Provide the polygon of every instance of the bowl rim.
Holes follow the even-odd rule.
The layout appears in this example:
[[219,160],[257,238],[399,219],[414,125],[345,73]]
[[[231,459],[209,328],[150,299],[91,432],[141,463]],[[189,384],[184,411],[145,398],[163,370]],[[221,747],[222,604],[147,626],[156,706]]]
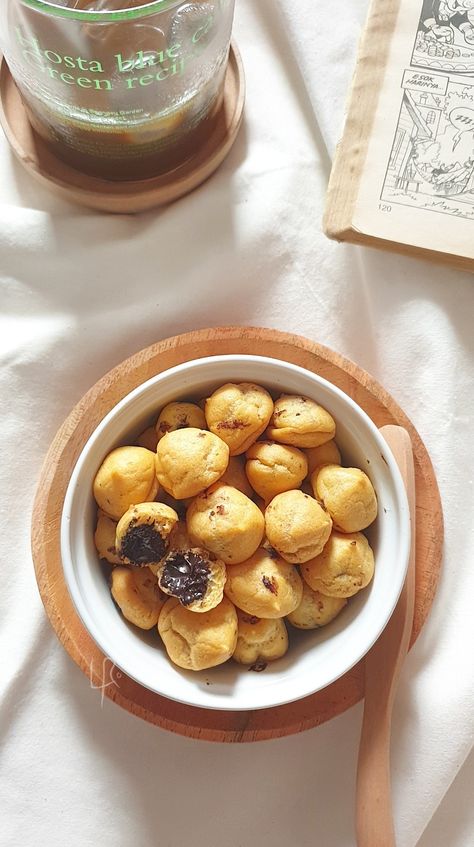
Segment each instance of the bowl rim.
[[[405,582],[410,548],[411,530],[407,495],[399,468],[388,444],[371,418],[349,395],[332,382],[310,370],[282,359],[254,354],[223,354],[196,358],[173,366],[153,376],[136,386],[111,408],[94,429],[84,445],[76,461],[68,483],[61,511],[60,528],[60,554],[66,586],[76,612],[88,633],[102,652],[118,668],[138,684],[159,695],[191,707],[222,711],[250,711],[277,707],[303,699],[332,684],[351,670],[370,650],[383,632],[395,609]],[[77,587],[69,541],[71,528],[70,515],[77,488],[77,483],[90,450],[112,420],[152,386],[162,381],[211,363],[227,363],[237,365],[256,361],[283,368],[287,371],[307,376],[343,400],[364,423],[387,464],[393,484],[399,516],[403,531],[399,538],[399,557],[403,564],[398,573],[398,581],[394,586],[392,601],[378,627],[354,656],[352,661],[343,670],[328,678],[324,685],[308,686],[303,693],[289,694],[261,704],[246,702],[242,704],[240,694],[238,706],[220,702],[218,704],[195,702],[170,694],[149,685],[136,675],[118,655],[114,653],[113,645],[103,643],[100,630],[95,624],[94,618]]]

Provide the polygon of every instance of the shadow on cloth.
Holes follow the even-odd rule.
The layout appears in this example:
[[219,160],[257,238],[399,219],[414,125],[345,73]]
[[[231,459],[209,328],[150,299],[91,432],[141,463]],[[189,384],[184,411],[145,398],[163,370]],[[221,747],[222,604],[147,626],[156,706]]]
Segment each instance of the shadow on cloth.
[[257,819],[261,847],[297,842],[299,847],[313,847],[315,831],[331,830],[334,844],[352,843],[352,809],[341,809],[333,801],[335,795],[350,796],[355,776],[354,750],[358,739],[358,720],[338,719],[343,746],[347,751],[347,760],[335,762],[331,752],[331,738],[324,726],[295,737],[257,744],[223,745],[186,739],[152,726],[129,714],[105,698],[102,709],[100,691],[91,690],[86,679],[65,655],[60,697],[68,697],[77,717],[77,733],[91,759],[91,779],[107,782],[107,793],[114,798],[116,831],[135,832],[136,840],[143,847],[151,847],[159,841],[161,847],[177,847],[189,843],[236,847],[253,843]]

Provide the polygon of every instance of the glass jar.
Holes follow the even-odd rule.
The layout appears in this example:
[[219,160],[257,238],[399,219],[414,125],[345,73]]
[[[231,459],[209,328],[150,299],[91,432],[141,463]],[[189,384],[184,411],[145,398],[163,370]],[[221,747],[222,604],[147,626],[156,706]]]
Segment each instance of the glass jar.
[[116,180],[140,179],[174,169],[191,157],[211,131],[221,105],[234,11],[234,0],[157,0],[147,3],[137,0],[1,0],[0,17],[1,46],[11,72],[20,91],[34,129],[61,158],[86,173]]

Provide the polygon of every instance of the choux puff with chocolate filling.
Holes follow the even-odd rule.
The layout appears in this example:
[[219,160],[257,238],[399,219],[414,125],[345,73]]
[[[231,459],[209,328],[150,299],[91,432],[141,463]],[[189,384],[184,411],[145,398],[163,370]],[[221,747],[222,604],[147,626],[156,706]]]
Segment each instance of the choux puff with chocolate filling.
[[298,607],[286,617],[291,625],[298,629],[309,630],[321,627],[328,624],[337,617],[347,603],[347,599],[323,595],[318,591],[314,591],[304,580],[303,585],[303,593],[301,601]]
[[338,447],[333,438],[331,440],[317,447],[304,449],[304,452],[306,456],[308,465],[308,475],[311,475],[315,470],[323,465],[330,464],[341,465],[341,455]]
[[311,480],[314,494],[323,504],[331,516],[335,529],[349,533],[358,532],[368,527],[377,518],[377,498],[372,484],[368,476],[361,470],[357,468],[347,468],[336,465],[326,465],[314,471]]
[[227,578],[224,591],[226,596],[240,609],[247,614],[266,619],[281,618],[291,613],[301,602],[303,587],[301,578],[295,567],[277,556],[273,550],[260,548],[245,562],[227,567]]
[[156,578],[149,572],[148,568],[134,569],[121,566],[114,568],[111,574],[111,592],[124,617],[130,622],[141,629],[148,630],[157,625],[159,616],[166,599],[165,595],[161,594]]
[[205,413],[207,424],[210,430],[221,438],[228,444],[231,456],[243,454],[250,446],[265,431],[273,412],[273,401],[268,391],[261,386],[251,383],[242,383],[238,384],[228,383],[219,388],[206,400]]
[[373,552],[366,537],[361,533],[344,534],[333,531],[329,540],[321,554],[301,566],[301,573],[303,578],[312,589],[330,597],[343,598],[348,598],[354,595],[367,586],[373,578],[374,570],[374,557]]
[[246,474],[255,492],[267,502],[277,495],[285,491],[299,488],[301,484],[307,475],[308,469],[307,460],[303,452],[297,448],[272,442],[258,441],[249,448],[246,453]]
[[94,538],[95,545],[101,559],[106,559],[110,564],[121,565],[122,561],[119,556],[116,547],[116,530],[117,522],[108,517],[100,508],[97,515],[97,523]]
[[193,545],[210,551],[218,558],[223,560],[225,564],[236,564],[249,558],[260,545],[264,532],[264,516],[256,504],[236,488],[218,483],[192,501],[187,512],[187,529]]
[[94,479],[93,488],[94,497],[99,507],[110,517],[118,521],[132,504],[153,501],[158,492],[159,488],[155,467],[155,454],[145,448],[136,446],[117,447],[103,461]]
[[171,550],[164,558],[158,567],[157,574],[159,586],[164,593],[178,599],[180,603],[191,611],[202,614],[217,606],[222,601],[226,576],[225,564],[220,560],[214,560],[206,550],[199,548]]
[[315,499],[299,490],[293,490],[278,495],[270,502],[265,511],[265,530],[268,541],[283,558],[293,564],[299,564],[313,558],[321,552],[331,533],[332,523],[330,516]]
[[159,563],[168,550],[170,535],[174,527],[178,522],[178,515],[173,509],[162,503],[154,502],[152,503],[141,503],[130,508],[123,516],[118,523],[116,531],[116,547],[122,562],[137,567],[143,567],[152,564]]
[[240,664],[251,665],[259,663],[264,663],[276,660],[284,656],[288,649],[288,634],[283,618],[271,619],[264,619],[246,614],[238,609],[238,633],[237,644],[232,658]]
[[207,427],[205,416],[203,410],[196,404],[185,402],[173,402],[166,405],[161,411],[155,427],[158,440],[160,440],[166,433],[180,429],[189,428],[206,429]]
[[309,398],[295,395],[282,395],[275,403],[272,417],[265,436],[270,440],[302,448],[309,448],[318,446],[334,438],[336,427],[334,419],[325,409]]
[[170,598],[165,604],[161,611],[158,623],[158,630],[170,659],[175,664],[184,669],[199,671],[225,663],[234,653],[237,642],[238,622],[235,607],[225,596],[219,605],[202,614],[197,614],[182,606],[177,598]]
[[170,495],[179,500],[193,497],[199,494],[218,480],[227,469],[229,458],[229,448],[218,436],[206,430],[191,427],[172,431],[165,434],[158,443],[156,455],[156,474],[159,482]]

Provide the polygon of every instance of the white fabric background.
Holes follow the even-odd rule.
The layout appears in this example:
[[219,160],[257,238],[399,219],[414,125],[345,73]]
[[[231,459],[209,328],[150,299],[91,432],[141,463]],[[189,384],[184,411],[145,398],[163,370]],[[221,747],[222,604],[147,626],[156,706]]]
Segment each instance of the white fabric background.
[[157,339],[194,328],[230,323],[261,325],[297,332],[330,346],[359,363],[384,384],[415,423],[432,457],[442,493],[446,523],[444,570],[434,610],[405,667],[394,718],[392,767],[399,847],[472,847],[474,839],[471,793],[474,776],[472,753],[474,676],[472,668],[474,572],[472,456],[474,278],[467,274],[390,255],[333,244],[320,233],[320,221],[331,158],[340,130],[366,0],[332,3],[310,0],[237,0],[235,34],[246,64],[248,87],[245,125],[230,158],[208,184],[170,208],[136,218],[102,216],[66,204],[35,185],[13,161],[4,138],[0,138],[1,443],[2,589],[0,594],[1,674],[2,844],[30,843],[80,847],[99,842],[105,845],[239,847],[256,842],[262,847],[350,847],[355,844],[352,815],[361,706],[354,708],[332,722],[297,737],[255,745],[225,746],[189,741],[149,726],[101,698],[61,648],[44,614],[36,588],[29,548],[29,521],[34,490],[44,455],[58,426],[84,392],[115,363]]

